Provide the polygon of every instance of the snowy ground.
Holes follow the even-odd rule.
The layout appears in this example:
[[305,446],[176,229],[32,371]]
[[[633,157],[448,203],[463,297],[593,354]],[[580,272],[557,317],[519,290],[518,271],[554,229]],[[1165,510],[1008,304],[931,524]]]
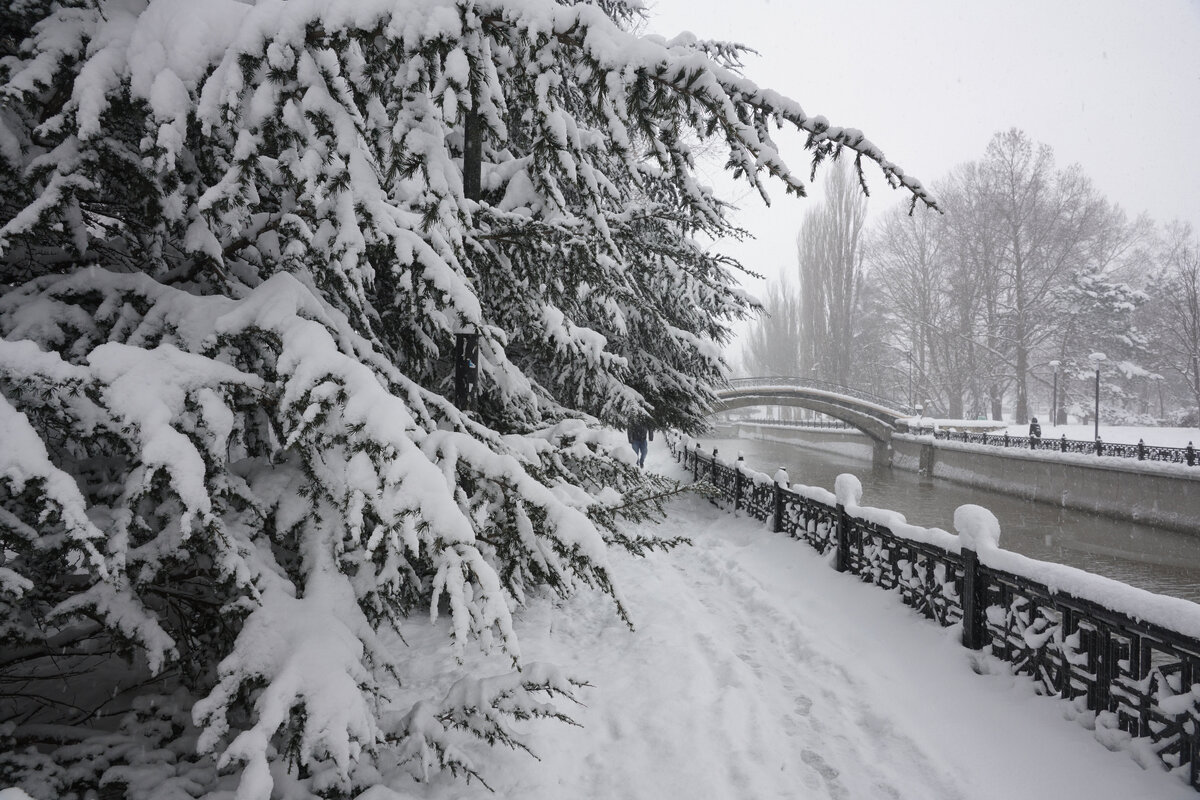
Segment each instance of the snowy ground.
[[[1030,683],[1004,674],[976,675],[971,654],[957,643],[955,631],[941,629],[904,607],[896,596],[837,573],[804,544],[768,532],[759,522],[721,512],[700,499],[688,497],[675,503],[662,533],[691,536],[695,546],[644,558],[617,557],[612,569],[639,629],[631,634],[613,615],[610,603],[592,593],[559,604],[534,600],[519,619],[519,631],[526,660],[554,662],[594,684],[579,693],[586,706],[571,711],[582,728],[543,722],[528,727],[540,763],[516,752],[480,752],[480,765],[497,794],[447,779],[409,788],[413,797],[443,800],[450,798],[720,798],[911,798],[915,800],[1045,798],[1102,800],[1106,798],[1195,798],[1195,793],[1174,776],[1140,767],[1125,751],[1110,752],[1071,716],[1066,703],[1033,695]],[[445,645],[441,658],[420,660],[425,671],[408,684],[417,693],[448,685],[460,671]],[[446,632],[415,621],[405,635],[418,652],[438,647]],[[676,469],[662,444],[654,442],[648,465],[673,474]]]

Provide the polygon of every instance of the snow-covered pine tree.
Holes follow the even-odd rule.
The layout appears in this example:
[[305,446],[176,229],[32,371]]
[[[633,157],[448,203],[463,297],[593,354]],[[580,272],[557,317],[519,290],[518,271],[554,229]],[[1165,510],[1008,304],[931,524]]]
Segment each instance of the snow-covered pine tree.
[[[570,694],[571,682],[552,668],[522,663],[512,615],[530,593],[596,587],[621,603],[606,570],[607,548],[656,546],[621,526],[654,510],[638,500],[662,488],[601,425],[645,413],[664,425],[695,431],[724,369],[719,346],[752,304],[731,277],[738,266],[708,252],[700,241],[734,234],[724,204],[696,181],[688,142],[698,136],[724,142],[730,170],[764,192],[768,175],[803,193],[769,137],[772,124],[805,130],[816,162],[847,148],[879,165],[890,184],[931,199],[857,131],[837,128],[739,76],[737,46],[631,34],[641,11],[635,1],[475,0],[68,0],[14,4],[3,26],[29,37],[0,63],[0,437],[0,778],[40,797],[77,794],[100,783],[129,797],[195,796],[236,787],[238,797],[340,795],[440,769],[476,774],[463,737],[517,745],[502,718],[561,715],[533,694]],[[447,609],[456,646],[476,638],[507,653],[519,670],[502,679],[463,679],[445,698],[413,704],[400,689],[410,653],[388,631],[412,611]],[[470,415],[449,403],[452,340],[460,330],[479,333],[482,397]],[[479,200],[464,192],[464,130],[470,118],[481,133]]]
[[1063,407],[1072,406],[1092,416],[1094,363],[1079,355],[1099,351],[1107,355],[1102,370],[1102,394],[1101,420],[1109,424],[1155,424],[1149,409],[1147,394],[1155,379],[1148,367],[1153,364],[1152,340],[1136,323],[1138,309],[1148,300],[1147,294],[1121,279],[1120,275],[1101,268],[1078,271],[1056,301],[1061,308],[1059,340],[1051,353],[1063,363],[1063,378],[1060,388]]

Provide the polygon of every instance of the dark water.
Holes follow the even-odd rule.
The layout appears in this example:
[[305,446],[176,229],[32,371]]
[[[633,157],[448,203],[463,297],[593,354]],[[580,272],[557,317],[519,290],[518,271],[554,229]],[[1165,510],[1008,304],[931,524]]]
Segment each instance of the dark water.
[[853,473],[863,485],[863,504],[902,512],[911,524],[953,530],[953,512],[960,504],[973,503],[990,509],[1001,523],[1001,547],[1036,559],[1070,565],[1138,587],[1200,603],[1200,531],[1190,534],[1102,517],[938,479],[931,479],[906,470],[871,467],[869,446],[853,446],[843,455],[752,439],[704,439],[702,448],[718,448],[722,457],[734,459],[741,450],[749,466],[772,475],[779,466],[787,468],[791,481],[833,490],[834,479],[840,473]]

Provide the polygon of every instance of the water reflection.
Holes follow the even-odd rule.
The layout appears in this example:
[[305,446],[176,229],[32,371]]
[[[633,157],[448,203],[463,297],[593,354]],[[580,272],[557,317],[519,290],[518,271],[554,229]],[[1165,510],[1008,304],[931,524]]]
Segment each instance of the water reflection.
[[1078,511],[1025,500],[1010,495],[923,476],[906,470],[871,467],[869,447],[855,447],[862,457],[748,439],[703,440],[702,448],[718,448],[724,456],[742,451],[749,466],[771,474],[780,466],[787,468],[791,481],[831,489],[837,475],[846,472],[856,475],[863,485],[863,504],[901,511],[910,523],[953,530],[953,512],[960,504],[973,503],[989,508],[1001,522],[1001,547],[1033,558],[1070,565],[1153,591],[1200,602],[1200,536],[1102,517]]

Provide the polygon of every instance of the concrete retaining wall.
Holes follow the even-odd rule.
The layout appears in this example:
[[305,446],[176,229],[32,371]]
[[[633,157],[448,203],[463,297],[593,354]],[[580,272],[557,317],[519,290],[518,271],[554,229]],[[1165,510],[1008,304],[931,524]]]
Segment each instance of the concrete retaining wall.
[[892,439],[893,467],[921,471],[943,479],[983,487],[1031,499],[1153,525],[1200,534],[1200,469],[1078,454],[1057,455],[933,440],[929,437],[894,435]]
[[869,460],[872,458],[872,440],[856,429],[810,429],[743,422],[728,428],[732,435],[741,436],[841,454]]

